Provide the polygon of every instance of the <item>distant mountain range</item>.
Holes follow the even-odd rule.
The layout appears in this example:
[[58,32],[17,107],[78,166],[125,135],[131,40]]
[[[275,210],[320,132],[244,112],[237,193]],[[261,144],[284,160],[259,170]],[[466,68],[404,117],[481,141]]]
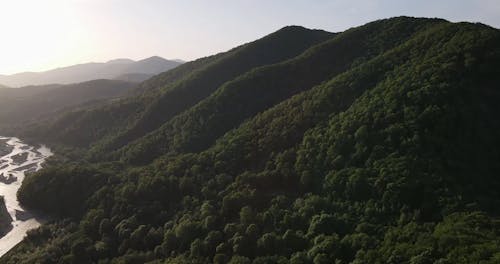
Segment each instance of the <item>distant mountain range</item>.
[[0,84],[11,87],[18,87],[31,85],[62,84],[78,83],[98,79],[110,79],[140,82],[150,78],[154,75],[167,71],[180,65],[183,61],[175,60],[167,60],[158,56],[154,56],[142,60],[136,61],[129,59],[119,59],[113,60],[103,63],[88,63],[59,68],[43,72],[27,72],[10,75],[0,75]]

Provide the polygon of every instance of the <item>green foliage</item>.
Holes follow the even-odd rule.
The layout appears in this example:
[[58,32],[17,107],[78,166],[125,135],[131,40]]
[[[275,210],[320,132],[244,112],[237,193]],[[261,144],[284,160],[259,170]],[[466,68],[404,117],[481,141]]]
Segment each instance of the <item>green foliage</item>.
[[99,188],[107,181],[108,176],[104,167],[99,168],[83,166],[76,164],[66,164],[63,166],[56,166],[45,169],[35,175],[28,175],[24,181],[18,194],[19,201],[29,207],[40,209],[55,215],[64,216],[77,216],[84,212],[86,208],[85,203],[95,192]]
[[[153,80],[157,85],[145,86],[141,99],[123,99],[123,118],[89,139],[93,162],[78,157],[79,164],[58,161],[26,179],[19,195],[25,205],[71,219],[54,221],[31,233],[25,241],[2,259],[5,263],[82,262],[109,263],[448,263],[496,263],[500,258],[499,181],[500,139],[499,134],[500,32],[480,24],[454,24],[442,20],[399,17],[375,22],[349,30],[319,44],[312,40],[281,58],[260,58],[258,62],[241,61],[241,67],[222,74],[221,65],[233,65],[255,53],[254,47],[273,53],[269,43],[286,43],[294,33],[274,35],[215,57],[207,58]],[[173,112],[168,104],[160,106],[169,109],[159,120],[148,115],[163,115],[161,111],[145,114],[146,104],[180,89],[196,93]],[[116,102],[106,108],[89,110],[89,120],[81,122],[82,134],[87,133],[93,119],[106,109],[122,113]],[[103,136],[133,119],[127,132]],[[214,77],[199,94],[196,79]],[[126,134],[145,121],[152,123],[139,133]],[[96,158],[121,159],[121,163],[103,163]],[[160,100],[182,100],[178,96]],[[131,109],[141,109],[139,115]],[[307,45],[312,46],[300,55]]]

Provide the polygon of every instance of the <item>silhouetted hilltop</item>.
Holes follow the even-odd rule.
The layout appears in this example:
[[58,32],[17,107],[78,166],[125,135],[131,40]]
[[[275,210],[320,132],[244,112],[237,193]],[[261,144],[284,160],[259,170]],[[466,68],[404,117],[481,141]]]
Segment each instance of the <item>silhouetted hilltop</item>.
[[18,87],[30,85],[61,84],[65,84],[76,83],[98,79],[117,79],[118,76],[129,74],[142,74],[155,75],[174,68],[182,63],[167,60],[157,56],[138,61],[134,61],[129,59],[118,59],[103,63],[88,63],[59,68],[43,72],[28,72],[9,75],[0,75],[0,83],[12,87]]

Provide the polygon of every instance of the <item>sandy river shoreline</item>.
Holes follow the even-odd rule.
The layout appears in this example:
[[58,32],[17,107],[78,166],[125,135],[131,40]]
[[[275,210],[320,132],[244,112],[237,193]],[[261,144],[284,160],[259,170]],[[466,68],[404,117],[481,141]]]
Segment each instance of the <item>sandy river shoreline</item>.
[[43,217],[38,216],[28,210],[21,207],[17,198],[17,192],[21,186],[26,173],[36,171],[42,168],[43,162],[53,154],[46,146],[31,146],[24,143],[20,140],[16,138],[4,137],[0,137],[0,195],[4,197],[6,208],[12,219],[12,229],[4,236],[0,238],[0,256],[2,256],[21,241],[29,230],[39,227],[43,221]]

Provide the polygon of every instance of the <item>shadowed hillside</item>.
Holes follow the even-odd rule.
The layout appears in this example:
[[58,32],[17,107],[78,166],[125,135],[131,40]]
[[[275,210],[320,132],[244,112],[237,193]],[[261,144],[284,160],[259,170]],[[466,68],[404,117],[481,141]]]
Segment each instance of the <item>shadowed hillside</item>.
[[29,121],[38,120],[41,118],[51,118],[54,113],[63,109],[92,101],[97,101],[122,96],[126,94],[131,89],[137,85],[134,83],[121,81],[105,80],[96,80],[92,81],[68,85],[58,85],[30,86],[19,88],[0,88],[0,125],[5,126],[14,125],[18,126],[24,124]]
[[26,178],[17,196],[23,204],[51,215],[55,220],[30,233],[24,241],[1,259],[6,263],[336,263],[500,263],[500,178],[500,121],[497,117],[500,113],[500,31],[482,24],[454,23],[439,19],[397,17],[377,21],[336,34],[295,27],[287,27],[263,38],[226,52],[185,64],[145,81],[127,97],[100,105],[74,109],[19,131],[26,137],[51,144],[57,154],[44,169]]
[[[65,116],[58,120],[45,131],[46,127],[40,128],[37,134],[45,134],[49,138],[56,138],[60,141],[77,146],[85,146],[105,136],[107,142],[102,145],[109,149],[115,149],[130,141],[142,136],[159,127],[165,122],[207,97],[223,84],[256,67],[271,63],[276,63],[297,56],[310,46],[332,37],[332,33],[316,30],[310,30],[300,27],[287,27],[256,41],[249,43],[220,54],[184,64],[172,70],[154,77],[146,82],[142,83],[136,92],[142,94],[138,97],[128,98],[109,106],[79,113],[81,123],[75,123],[69,129],[65,124]],[[125,108],[134,114],[117,123],[112,121],[100,123],[91,120],[103,120],[103,116],[107,116],[110,108]],[[101,131],[97,134],[82,132],[81,127],[86,127],[85,131]],[[94,124],[100,124],[90,128]]]

